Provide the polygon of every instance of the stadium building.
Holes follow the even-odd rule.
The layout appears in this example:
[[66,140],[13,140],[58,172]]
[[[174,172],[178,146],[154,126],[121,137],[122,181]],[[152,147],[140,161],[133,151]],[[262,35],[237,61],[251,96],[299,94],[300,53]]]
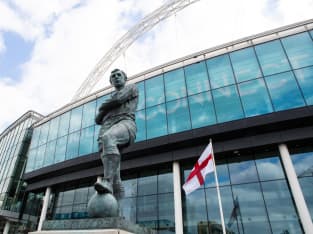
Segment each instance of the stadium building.
[[[221,233],[217,192],[213,174],[207,176],[204,186],[187,196],[182,192],[182,185],[203,150],[212,138],[225,222],[229,233],[279,234],[288,233],[308,233],[312,225],[313,205],[313,19],[248,37],[199,52],[154,68],[129,78],[128,83],[136,83],[140,94],[136,118],[138,131],[136,142],[123,151],[121,172],[126,195],[121,202],[121,214],[127,219],[163,233]],[[33,132],[28,152],[27,164],[23,178],[26,192],[20,216],[28,210],[35,198],[41,198],[43,203],[40,216],[32,225],[41,230],[44,219],[79,219],[87,217],[87,201],[94,192],[93,185],[102,172],[102,164],[97,151],[97,136],[99,128],[93,121],[99,105],[114,91],[111,86],[87,97],[67,105],[42,118],[32,125]]]

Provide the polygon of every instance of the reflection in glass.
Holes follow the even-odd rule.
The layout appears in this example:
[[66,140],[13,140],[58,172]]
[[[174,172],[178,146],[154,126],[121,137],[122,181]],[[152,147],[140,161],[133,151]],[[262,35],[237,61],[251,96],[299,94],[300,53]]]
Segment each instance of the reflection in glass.
[[209,75],[210,80],[212,88],[213,89],[229,85],[235,83],[234,77],[229,58],[228,54],[224,55],[223,55],[213,58],[207,60],[207,64]]
[[261,181],[268,180],[281,179],[285,178],[283,170],[279,157],[275,156],[276,157],[264,158],[255,160],[259,176]]
[[166,105],[163,104],[149,108],[146,109],[147,138],[148,139],[154,138],[155,137],[162,136],[167,134],[167,126],[166,115],[165,106]]
[[140,83],[136,83],[137,89],[138,87],[139,96],[137,108],[137,110],[141,110],[145,108],[145,91],[144,82],[138,82]]
[[157,210],[158,212],[157,205],[157,195],[149,195],[151,196],[147,196],[137,197],[137,223],[149,228],[154,229],[158,228],[157,227]]
[[240,233],[268,234],[272,233],[270,227],[267,214],[266,215],[266,210],[259,183],[251,183],[249,184],[235,185],[231,188],[233,188],[233,196],[238,200],[238,206],[240,210],[241,217],[240,221],[243,224],[238,226],[241,231]]
[[79,130],[81,128],[82,112],[82,106],[76,108],[71,110],[70,124],[69,133]]
[[49,133],[48,140],[49,141],[53,140],[57,138],[57,135],[59,123],[60,118],[58,117],[55,118],[50,121]]
[[94,124],[95,122],[95,116],[96,104],[96,100],[93,101],[89,102],[83,105],[82,125],[81,129],[82,128],[88,127]]
[[184,72],[182,68],[179,69],[175,70],[174,70],[164,74],[165,89],[166,99],[167,102],[173,100],[181,98],[186,96],[186,86],[185,81]]
[[143,195],[156,194],[157,192],[157,175],[156,171],[150,170],[152,171],[146,171],[142,173],[138,179],[138,195]]
[[163,75],[146,80],[145,82],[146,96],[146,107],[149,107],[160,104],[165,102],[164,85]]
[[123,176],[122,181],[124,188],[125,197],[132,197],[137,195],[137,180],[136,175],[128,175],[125,179]]
[[79,155],[84,155],[92,153],[93,147],[94,128],[94,127],[95,126],[91,126],[91,127],[83,129],[81,131],[79,146]]
[[[218,164],[216,167],[217,174],[218,178],[219,185],[221,186],[225,185],[229,185],[230,184],[230,180],[229,175],[227,164],[226,163],[224,164]],[[211,187],[216,186],[214,175],[214,173],[209,173],[205,178],[205,187]]]
[[31,141],[30,149],[32,149],[38,146],[38,144],[40,133],[40,126],[35,128],[34,128]]
[[178,99],[178,100],[166,103],[167,111],[168,126],[168,130],[170,134],[187,130],[191,128],[190,121],[187,99],[183,98],[184,99]]
[[35,160],[37,152],[37,149],[33,149],[29,150],[27,158],[27,165],[25,171],[28,172],[33,171],[34,169],[35,164]]
[[136,136],[136,140],[134,141],[138,142],[146,139],[146,129],[145,114],[145,110],[141,110],[136,112],[136,120],[135,118],[137,130]]
[[250,81],[241,83],[238,85],[241,98],[246,117],[249,117],[268,113],[273,111],[272,107],[266,87],[263,79],[257,79]]
[[55,153],[56,141],[54,141],[56,140],[52,141],[48,143],[47,144],[45,154],[44,163],[43,165],[44,167],[50,165],[54,163],[54,157]]
[[229,163],[229,170],[231,182],[233,184],[246,183],[250,182],[254,182],[258,181],[258,178],[256,168],[254,161],[255,160],[245,161],[241,161],[242,159],[240,161],[236,162]]
[[238,82],[240,82],[260,77],[262,76],[255,54],[253,49],[252,47],[240,50],[230,53],[230,56],[232,63],[235,75],[236,78]]
[[299,178],[299,181],[303,194],[304,197],[308,208],[310,213],[311,217],[313,217],[313,172],[311,172],[311,176],[309,177],[305,177]]
[[49,126],[50,122],[47,122],[41,126],[40,136],[38,145],[41,145],[46,143],[47,141],[47,139],[49,131]]
[[185,72],[187,87],[188,95],[191,95],[199,93],[206,91],[210,89],[208,77],[205,64],[204,62],[200,62],[187,66],[184,68]]
[[313,105],[313,91],[312,93],[313,87],[313,67],[307,67],[309,68],[305,68],[297,70],[294,71],[299,84],[306,101],[307,104],[309,105]]
[[218,122],[224,122],[242,118],[244,117],[239,97],[236,87],[237,86],[231,85],[233,86],[230,86],[214,90],[213,91],[213,97],[215,105],[217,118]]
[[128,220],[134,223],[136,223],[136,197],[131,197],[127,198],[123,198],[120,202],[120,208],[121,216],[126,218],[124,219],[127,220]]
[[67,149],[66,154],[66,160],[71,159],[78,156],[78,149],[79,143],[80,131],[78,131],[68,135]]
[[217,195],[217,190],[215,186],[214,188],[210,188],[206,189],[206,199],[208,216],[209,227],[211,223],[212,224],[216,223],[221,224],[221,220],[219,211],[219,207]]
[[280,180],[276,181],[264,182],[262,184],[263,193],[273,233],[285,233],[283,232],[292,233],[302,233],[297,214],[293,204],[290,192],[287,184],[285,180]]
[[158,193],[166,193],[173,192],[173,175],[170,169],[164,169],[159,171],[158,180]]
[[305,104],[300,91],[296,82],[294,75],[290,72],[285,72],[287,73],[282,73],[275,75],[265,77],[266,81],[271,97],[275,110],[277,111],[304,106]]
[[45,151],[46,147],[46,143],[45,145],[39,146],[38,149],[35,161],[35,165],[34,169],[38,169],[42,167],[43,166]]
[[175,233],[175,229],[174,202],[174,198],[173,193],[169,193],[165,194],[162,194],[158,195],[158,220],[159,226],[158,224],[158,229],[164,231],[160,233]]
[[67,112],[65,113],[60,116],[60,120],[58,132],[58,137],[60,137],[66,135],[68,132],[70,116],[70,112]]
[[63,137],[62,137],[58,139],[57,139],[55,155],[55,159],[54,163],[57,163],[65,160],[66,147],[67,139],[67,135]]
[[270,75],[290,70],[290,67],[288,61],[281,44],[279,40],[276,40],[269,42],[255,46],[256,53],[258,57],[264,76]]
[[211,95],[211,92],[205,92],[196,95],[190,96],[188,98],[191,117],[192,124],[192,128],[199,128],[204,126],[211,125],[216,123],[216,118]]
[[294,35],[281,39],[282,42],[287,54],[293,68],[295,69],[306,66],[313,65],[313,44],[312,40],[307,32],[306,32]]
[[202,233],[208,233],[208,230],[207,225],[203,225],[203,223],[206,223],[208,219],[207,217],[207,213],[205,200],[205,196],[204,189],[199,189],[184,197],[186,198],[183,201],[183,209],[184,229],[184,233],[198,233],[198,228],[200,225],[204,232]]

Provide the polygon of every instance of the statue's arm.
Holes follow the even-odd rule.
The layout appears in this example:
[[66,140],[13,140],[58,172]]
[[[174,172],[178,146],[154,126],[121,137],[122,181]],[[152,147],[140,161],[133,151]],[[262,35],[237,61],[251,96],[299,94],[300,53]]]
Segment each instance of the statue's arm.
[[137,97],[138,96],[138,92],[137,88],[134,84],[130,84],[130,85],[125,86],[123,90],[120,91],[115,93],[110,99],[108,99],[100,106],[99,111],[101,111],[101,110],[106,112],[113,108],[117,107],[121,105],[127,101]]

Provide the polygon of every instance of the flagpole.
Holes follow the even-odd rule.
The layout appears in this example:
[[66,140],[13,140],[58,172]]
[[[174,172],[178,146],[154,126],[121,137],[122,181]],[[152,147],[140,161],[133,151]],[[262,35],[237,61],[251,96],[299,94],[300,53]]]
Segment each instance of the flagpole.
[[220,214],[221,218],[221,222],[222,226],[223,234],[226,234],[226,230],[224,221],[224,217],[223,212],[221,199],[219,185],[218,180],[216,167],[214,153],[212,142],[212,139],[210,139],[210,143],[212,147],[212,157],[214,168],[214,173],[215,179],[217,190],[218,199]]

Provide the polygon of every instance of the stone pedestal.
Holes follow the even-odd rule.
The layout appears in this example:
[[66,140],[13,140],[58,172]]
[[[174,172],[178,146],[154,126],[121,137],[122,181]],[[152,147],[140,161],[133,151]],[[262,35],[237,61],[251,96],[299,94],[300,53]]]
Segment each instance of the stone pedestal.
[[44,221],[42,231],[30,232],[32,234],[64,234],[68,233],[77,234],[156,234],[157,232],[153,230],[146,228],[130,222],[120,217],[111,217],[107,218],[96,218],[78,219],[56,220],[48,220]]

